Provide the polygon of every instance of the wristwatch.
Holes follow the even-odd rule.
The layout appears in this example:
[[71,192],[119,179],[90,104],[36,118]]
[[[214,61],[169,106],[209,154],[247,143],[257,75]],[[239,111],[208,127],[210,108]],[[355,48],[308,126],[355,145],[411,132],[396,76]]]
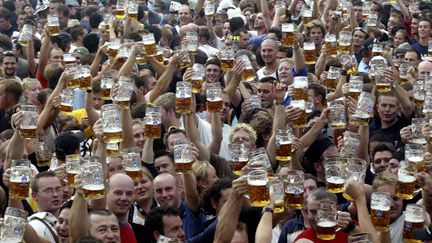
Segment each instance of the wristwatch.
[[284,101],[280,102],[279,102],[276,100],[274,100],[274,105],[284,105]]
[[273,209],[266,207],[264,207],[262,211],[262,215],[263,214],[267,212],[272,213],[270,214],[274,215],[274,213]]
[[342,230],[347,234],[348,234],[354,230],[356,226],[353,222],[354,221],[350,221],[350,222],[346,229]]

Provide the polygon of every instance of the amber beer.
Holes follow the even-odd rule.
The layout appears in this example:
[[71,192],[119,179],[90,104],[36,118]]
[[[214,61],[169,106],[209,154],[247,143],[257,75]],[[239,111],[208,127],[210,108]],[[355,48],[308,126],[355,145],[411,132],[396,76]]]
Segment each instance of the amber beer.
[[285,191],[285,206],[295,210],[301,209],[303,207],[304,201],[304,193],[303,189],[296,189],[298,190]]
[[73,76],[70,80],[67,81],[67,88],[75,88],[80,87],[80,78],[78,77]]
[[130,168],[125,168],[125,174],[129,176],[134,181],[138,181],[142,179],[142,169],[138,167],[132,167]]
[[21,39],[23,40],[19,40],[18,43],[22,46],[29,46],[31,42],[31,40],[29,39]]
[[418,222],[413,222],[405,221],[404,223],[403,236],[403,240],[404,242],[413,243],[421,243],[424,241],[420,240],[416,240],[414,236],[414,230],[419,229],[423,229],[424,227],[424,221]]
[[184,174],[190,173],[192,170],[192,165],[194,161],[193,160],[177,159],[175,162],[175,169],[177,173]]
[[327,55],[334,57],[338,56],[337,55],[337,47],[336,36],[332,34],[330,34],[325,36],[325,47]]
[[132,19],[137,19],[137,17],[138,13],[136,12],[132,12],[134,13],[129,12],[128,15],[129,18]]
[[317,223],[317,238],[323,240],[331,240],[335,239],[336,229],[336,222],[326,221],[321,221]]
[[60,35],[60,27],[57,25],[48,25],[48,32],[50,36],[56,36]]
[[87,199],[99,199],[104,197],[105,195],[105,189],[104,185],[84,185],[83,188],[83,197]]
[[234,59],[232,58],[233,59],[228,59],[222,58],[221,61],[221,67],[222,71],[226,72],[232,70],[232,69],[234,65]]
[[354,90],[350,89],[348,95],[350,97],[351,97],[357,101],[358,101],[361,91],[359,90]]
[[155,42],[148,42],[144,41],[144,47],[146,52],[148,56],[153,56],[157,55],[157,47]]
[[101,99],[104,100],[111,100],[111,88],[105,87],[103,88],[101,88],[100,95]]
[[252,81],[254,80],[256,76],[256,72],[251,68],[245,68],[242,72],[241,74],[243,82],[244,81]]
[[302,111],[300,117],[294,120],[293,121],[293,128],[303,128],[306,126],[307,122],[307,116],[305,108],[305,101],[303,100],[293,100],[291,103],[293,107],[298,108],[300,108]]
[[406,208],[405,215],[405,219],[403,231],[403,240],[404,242],[415,243],[419,243],[423,242],[423,241],[415,239],[414,234],[414,230],[418,229],[422,229],[424,228],[425,218],[425,214],[426,214],[424,206],[415,204],[408,204]]
[[200,93],[202,89],[202,85],[204,82],[205,81],[201,78],[197,79],[192,78],[191,82],[192,86],[192,92],[195,93]]
[[369,120],[370,118],[369,114],[363,113],[358,115],[354,117],[353,116],[353,121],[360,126],[367,126],[369,124]]
[[339,193],[343,192],[344,180],[343,178],[336,176],[331,176],[333,177],[326,178],[326,185],[327,191],[328,191],[332,193]]
[[124,139],[122,138],[123,134],[121,128],[120,130],[112,130],[108,131],[104,130],[103,133],[103,139],[105,143],[117,143],[122,141]]
[[176,112],[181,113],[188,113],[192,112],[192,97],[190,96],[186,97],[182,97],[184,98],[176,97]]
[[145,53],[140,53],[142,54],[138,54],[135,60],[136,64],[139,65],[143,65],[147,64],[147,57]]
[[124,19],[125,17],[125,9],[116,9],[115,12],[115,17],[118,19]]
[[49,166],[51,161],[49,160],[51,159],[37,159],[37,166],[40,167]]
[[22,127],[22,125],[19,129],[19,134],[23,137],[28,139],[32,139],[36,138],[37,134],[36,136],[36,129],[37,131],[36,127]]
[[24,183],[21,181],[16,181],[11,179],[9,185],[9,194],[11,198],[16,199],[24,199],[28,197],[29,193],[30,186],[30,182],[29,181]]
[[85,76],[81,76],[80,79],[80,89],[83,90],[91,90],[92,88],[92,79],[91,74],[86,74]]
[[308,82],[307,77],[295,77],[294,80],[294,93],[292,99],[295,100],[304,100],[305,102],[308,101],[308,91],[307,93],[308,87]]
[[324,86],[328,89],[335,90],[337,86],[338,82],[338,80],[334,77],[327,77],[324,81]]
[[377,82],[376,85],[377,91],[381,93],[387,93],[391,91],[391,87],[390,83],[381,82]]
[[414,176],[399,173],[398,178],[398,182],[397,193],[398,197],[399,197],[405,200],[409,200],[413,198],[413,196],[415,189],[416,181],[416,177]]
[[390,216],[390,212],[389,210],[381,209],[371,209],[371,219],[374,226],[376,230],[383,232],[385,232],[389,231]]
[[316,60],[316,54],[315,43],[311,42],[305,42],[304,45],[304,52],[305,64],[310,65],[315,64]]
[[154,56],[157,61],[162,64],[164,63],[163,54],[162,52],[156,52],[158,53]]
[[78,171],[68,171],[67,174],[67,182],[68,186],[73,187],[75,183],[75,175],[76,175],[80,172]]
[[276,160],[283,161],[289,161],[291,160],[292,150],[292,144],[288,141],[281,141],[279,145],[276,149]]
[[337,51],[340,53],[350,53],[351,49],[351,44],[348,42],[339,42],[338,46],[337,47]]
[[285,204],[283,200],[276,200],[274,203],[274,213],[277,214],[283,213],[285,210],[285,205],[283,204]]
[[270,201],[269,191],[268,190],[267,185],[267,181],[263,180],[261,181],[258,180],[254,181],[250,181],[248,182],[249,188],[249,193],[251,206],[258,207],[263,207],[267,205]]
[[235,160],[231,161],[231,165],[233,170],[234,175],[238,175],[237,176],[241,175],[241,171],[243,168],[243,167],[247,165],[248,161],[246,158],[245,160],[233,161]]
[[409,156],[411,157],[407,158],[409,162],[415,163],[417,167],[417,171],[424,171],[425,169],[424,157],[416,156]]
[[223,109],[223,100],[218,98],[214,100],[208,100],[207,98],[207,111],[210,112],[214,113],[217,112],[221,112]]
[[294,25],[291,23],[287,23],[289,24],[282,24],[282,38],[281,43],[283,46],[290,47],[294,46],[295,40],[294,29]]
[[117,55],[119,51],[119,46],[108,46],[108,48],[107,53],[110,59],[114,60]]
[[153,139],[157,139],[161,138],[161,125],[160,123],[156,124],[150,123],[146,123],[145,126],[145,133],[146,137],[153,138]]
[[72,112],[73,109],[71,104],[69,104],[61,103],[59,107],[60,111],[69,113]]

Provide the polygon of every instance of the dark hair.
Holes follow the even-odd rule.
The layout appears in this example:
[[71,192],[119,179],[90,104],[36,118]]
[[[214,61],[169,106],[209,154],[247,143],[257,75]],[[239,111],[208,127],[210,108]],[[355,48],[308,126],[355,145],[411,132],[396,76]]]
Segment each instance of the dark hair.
[[204,192],[203,197],[203,206],[206,212],[210,215],[216,215],[216,212],[212,205],[212,202],[217,202],[221,199],[222,195],[222,190],[230,188],[232,188],[232,179],[228,178],[222,178],[218,180],[213,184],[213,185]]
[[4,89],[6,94],[9,94],[13,96],[14,102],[15,104],[18,103],[23,92],[23,89],[21,84],[14,79],[7,79],[0,81],[0,85],[4,85]]
[[75,243],[102,243],[104,242],[91,236],[85,236],[83,237],[82,237],[75,241]]
[[10,21],[11,16],[11,12],[6,8],[0,8],[0,19],[2,18],[6,20],[6,21]]
[[218,66],[219,68],[221,67],[221,63],[219,59],[213,58],[206,61],[208,62],[205,63],[205,67],[206,67],[211,64]]
[[405,54],[409,52],[413,52],[416,53],[417,59],[417,60],[421,60],[421,54],[418,50],[414,49],[411,49],[407,50]]
[[11,50],[13,49],[13,45],[10,39],[7,35],[1,34],[0,35],[0,47],[1,47],[5,50]]
[[69,32],[73,41],[77,41],[79,36],[84,36],[84,34],[83,30],[85,29],[84,26],[80,25],[76,25],[76,26],[71,27]]
[[99,27],[99,25],[103,20],[102,16],[98,13],[94,13],[90,15],[89,20],[89,24],[92,29],[95,29]]
[[245,28],[245,25],[243,19],[240,17],[232,17],[232,18],[228,20],[228,21],[230,25],[230,29],[231,33],[233,33],[238,29]]
[[388,151],[392,154],[395,152],[395,148],[391,145],[386,143],[380,143],[373,149],[372,154],[372,158],[374,158],[375,154],[379,152],[383,152]]
[[363,6],[363,4],[361,0],[355,0],[352,2],[352,6]]
[[278,52],[282,52],[285,53],[287,59],[288,58],[292,58],[293,56],[293,49],[290,47],[288,47],[280,45],[278,48]]
[[37,100],[42,106],[44,106],[50,94],[51,94],[53,90],[49,88],[44,88],[46,89],[43,89],[38,93]]
[[100,37],[96,34],[94,33],[90,33],[85,36],[83,40],[83,46],[91,53],[96,53],[98,49]]
[[166,216],[176,216],[181,218],[181,213],[178,208],[171,206],[160,206],[162,207],[157,207],[153,209],[147,214],[146,221],[146,226],[152,236],[152,242],[156,242],[156,240],[153,235],[153,232],[158,232],[163,235],[164,233],[164,228],[163,217]]
[[133,119],[139,119],[137,118],[141,119],[145,117],[145,114],[147,105],[145,104],[140,104],[136,106],[132,109],[131,114]]
[[59,5],[56,10],[57,13],[63,13],[61,14],[65,17],[69,17],[70,15],[69,7],[65,5]]
[[326,89],[322,86],[318,84],[310,84],[309,87],[309,89],[313,90],[314,95],[317,96],[321,96],[322,98],[321,103],[322,105],[326,105]]
[[275,77],[271,76],[267,76],[265,77],[264,77],[259,80],[258,79],[258,83],[273,83],[274,81],[278,81],[277,80]]
[[280,40],[282,39],[282,33],[281,29],[277,27],[278,28],[270,28],[268,32],[269,33],[273,33],[275,34],[277,39]]
[[4,1],[3,4],[3,8],[5,8],[11,12],[11,13],[16,12],[16,8],[15,3],[14,1],[7,0],[9,1]]
[[154,160],[156,160],[156,159],[161,157],[166,156],[170,158],[172,163],[174,164],[174,155],[171,153],[164,150],[158,150],[160,151],[156,151],[154,154]]
[[18,61],[18,56],[16,54],[13,50],[5,50],[0,56],[0,63],[4,63],[3,62],[4,57],[15,57],[17,63]]
[[92,215],[106,216],[110,216],[114,214],[110,211],[106,209],[92,209],[88,211],[89,215],[89,217]]
[[186,136],[185,130],[177,128],[171,128],[173,129],[169,129],[167,133],[166,132],[163,138],[163,142],[164,144],[168,149],[168,137],[173,134],[182,133]]

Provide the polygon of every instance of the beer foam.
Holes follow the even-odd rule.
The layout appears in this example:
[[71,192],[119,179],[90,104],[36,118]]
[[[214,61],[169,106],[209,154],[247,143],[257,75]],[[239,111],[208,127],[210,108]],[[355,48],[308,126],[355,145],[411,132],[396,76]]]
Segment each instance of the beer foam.
[[323,220],[325,221],[321,221],[317,223],[317,226],[322,227],[331,228],[329,227],[334,227],[336,226],[336,222],[329,221],[327,220]]
[[188,159],[184,159],[180,158],[181,159],[177,159],[176,158],[175,163],[190,163],[194,161]]
[[334,184],[342,184],[344,183],[344,179],[340,177],[335,176],[331,176],[333,177],[330,177],[326,179],[327,181],[328,182]]
[[413,162],[418,163],[423,161],[424,159],[424,157],[422,156],[409,156],[407,159],[411,162]]
[[102,130],[104,131],[102,132],[107,133],[113,133],[122,132],[122,129],[118,127],[108,127]]
[[292,142],[290,141],[279,141],[279,144],[282,145],[292,144]]
[[267,180],[248,180],[248,185],[253,186],[266,186],[267,184]]
[[218,97],[215,98],[210,100],[206,100],[208,101],[215,102],[222,101],[222,98]]
[[139,167],[128,167],[130,168],[125,168],[125,171],[136,172],[137,171],[141,171],[141,168]]
[[[384,211],[389,211],[390,209],[390,205],[386,207],[385,205],[379,204],[377,205],[373,205],[372,204],[371,209],[375,210]],[[379,201],[378,203],[380,203]]]
[[85,185],[84,184],[83,189],[91,191],[97,191],[105,189],[105,186],[101,184],[91,184],[89,185]]
[[22,182],[22,178],[20,177],[11,177],[10,180],[11,183],[17,183],[21,184]]
[[400,173],[398,176],[398,181],[402,182],[403,183],[411,183],[415,181],[416,181],[416,177],[414,176],[412,176]]

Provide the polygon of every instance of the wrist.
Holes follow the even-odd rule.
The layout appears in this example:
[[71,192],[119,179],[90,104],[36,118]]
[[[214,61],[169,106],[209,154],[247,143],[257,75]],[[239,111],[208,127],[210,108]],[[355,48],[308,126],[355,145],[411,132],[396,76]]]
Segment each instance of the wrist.
[[357,226],[352,222],[354,221],[350,221],[348,225],[343,231],[347,234],[351,233],[355,228]]
[[275,99],[274,101],[274,105],[282,105],[283,107],[284,104],[284,100],[277,100]]
[[341,70],[341,75],[346,76],[347,76],[347,70]]
[[270,214],[274,215],[274,213],[273,209],[268,207],[264,207],[262,211],[262,214],[268,213],[272,213]]

